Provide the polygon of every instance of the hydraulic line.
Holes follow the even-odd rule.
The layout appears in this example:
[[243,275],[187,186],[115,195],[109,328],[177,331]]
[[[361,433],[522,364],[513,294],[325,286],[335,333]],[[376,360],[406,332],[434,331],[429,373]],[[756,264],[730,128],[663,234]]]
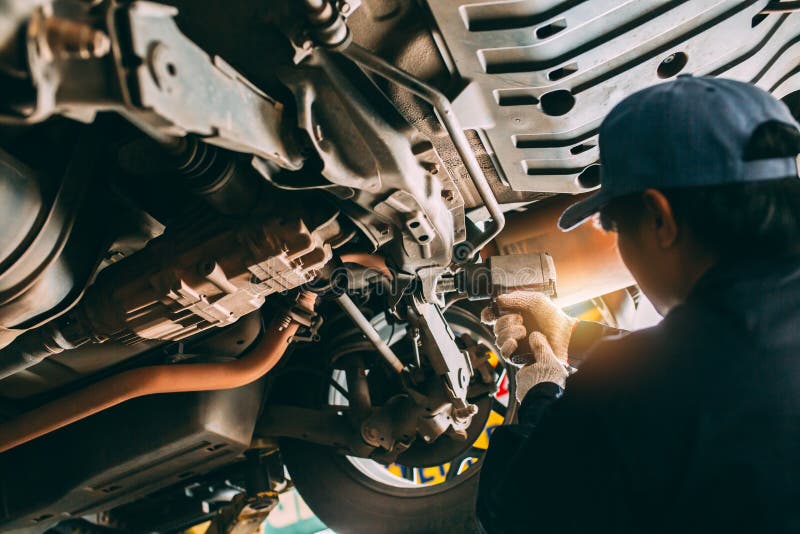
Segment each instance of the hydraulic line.
[[[0,453],[134,398],[157,394],[219,390],[241,387],[261,378],[275,366],[284,354],[300,325],[291,312],[284,312],[277,315],[263,333],[262,340],[244,356],[234,361],[222,363],[205,363],[178,365],[159,365],[133,369],[105,379],[0,424]],[[304,310],[312,310],[316,296],[309,292],[302,292],[296,304]]]

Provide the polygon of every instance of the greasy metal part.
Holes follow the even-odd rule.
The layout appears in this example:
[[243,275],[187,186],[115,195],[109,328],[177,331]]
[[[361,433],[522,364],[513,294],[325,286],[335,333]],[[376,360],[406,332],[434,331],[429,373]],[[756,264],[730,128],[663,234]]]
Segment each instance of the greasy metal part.
[[473,372],[468,355],[461,351],[455,342],[454,335],[438,308],[434,305],[414,297],[412,302],[415,318],[421,334],[423,352],[427,357],[437,375],[444,377],[453,401],[457,408],[466,408],[469,404],[466,400],[467,391]]
[[[451,262],[453,245],[465,237],[463,205],[455,195],[449,196],[443,191],[453,191],[454,187],[448,177],[437,175],[418,158],[411,141],[403,132],[408,126],[404,119],[390,106],[376,104],[386,99],[366,75],[342,57],[319,47],[299,65],[279,71],[278,76],[294,95],[297,105],[298,126],[308,134],[308,139],[322,163],[322,180],[311,186],[296,185],[294,189],[323,188],[339,198],[342,210],[370,240],[374,248],[385,247],[384,255],[391,257],[398,269],[413,273],[422,268],[447,265]],[[282,187],[293,188],[292,174],[284,173]]]
[[458,441],[464,441],[467,437],[467,430],[472,425],[474,417],[479,411],[478,405],[470,403],[465,404],[461,401],[453,400],[451,391],[446,388],[441,380],[429,382],[427,391],[419,391],[408,387],[406,394],[395,396],[394,401],[373,414],[374,428],[384,428],[384,436],[388,444],[401,446],[385,447],[393,454],[385,454],[380,460],[393,461],[411,445],[404,436],[417,432],[426,445],[435,442],[441,437],[446,435]]
[[[369,456],[378,461],[384,463],[392,463],[411,448],[419,435],[426,446],[433,446],[441,438],[446,436],[462,444],[468,436],[468,431],[472,426],[474,417],[480,410],[476,404],[470,404],[465,408],[458,408],[449,398],[440,381],[429,381],[429,391],[421,392],[409,388],[406,392],[393,396],[381,406],[373,408],[369,417],[364,420],[361,426],[361,435],[365,442],[376,449]],[[431,451],[435,458],[437,452]],[[484,409],[487,403],[482,402]]]
[[241,155],[204,142],[192,135],[180,139],[175,145],[167,148],[175,159],[177,170],[188,189],[194,194],[201,197],[218,212],[227,215],[243,215],[251,212],[262,199],[260,193],[265,184],[263,179]]
[[43,28],[34,30],[34,34],[41,30],[48,50],[53,56],[59,59],[86,59],[103,57],[110,52],[111,44],[108,35],[101,31],[93,28],[87,24],[51,16],[41,19],[35,18],[34,23],[42,22]]
[[261,526],[271,512],[279,504],[279,495],[271,486],[266,466],[262,462],[261,451],[252,449],[245,452],[245,491],[233,497],[230,503],[219,510],[204,534],[250,534],[261,530]]
[[332,253],[327,241],[338,233],[335,215],[310,231],[302,219],[287,214],[278,219],[218,229],[208,221],[205,234],[192,239],[187,235],[174,235],[150,246],[128,259],[105,270],[88,292],[81,306],[95,338],[107,337],[133,344],[142,339],[158,339],[179,340],[209,328],[231,324],[242,316],[260,308],[266,296],[277,292],[290,290],[310,281],[316,276],[316,271],[331,259]]
[[[99,201],[92,186],[97,184],[97,140],[95,136],[81,133],[73,151],[69,163],[52,200],[42,201],[40,188],[46,181],[10,155],[0,152],[0,203],[9,205],[0,208],[0,238],[4,238],[0,250],[0,350],[23,332],[43,324],[73,306],[82,293],[107,243],[104,228],[97,221],[111,224],[106,211],[94,203]],[[111,205],[115,199],[105,197],[106,205]]]
[[260,531],[264,522],[272,511],[279,503],[278,492],[269,490],[253,495],[246,493],[240,493],[233,498],[230,504],[217,511],[205,534],[250,534]]
[[154,175],[169,181],[166,188],[171,188],[174,181],[181,186],[181,193],[186,191],[202,199],[217,212],[225,215],[244,216],[252,213],[257,206],[265,202],[268,186],[262,175],[253,168],[252,157],[209,144],[196,136],[192,135],[175,139],[167,145],[160,144],[147,136],[143,135],[120,146],[116,153],[116,162],[124,173],[130,176],[129,183],[138,180],[154,182]]
[[505,217],[487,181],[449,100],[441,91],[386,61],[373,53],[356,44],[351,44],[341,53],[362,67],[386,79],[403,87],[431,104],[436,111],[439,119],[449,134],[479,194],[492,218],[492,222],[473,245],[473,254],[475,254],[495,237],[502,229],[505,223]]
[[[132,73],[137,87],[137,101],[125,102],[130,106],[147,109],[149,113],[155,114],[160,122],[169,121],[170,125],[159,126],[159,132],[175,136],[183,136],[190,132],[203,136],[206,142],[241,152],[248,152],[273,161],[284,168],[295,169],[301,167],[301,160],[286,143],[287,133],[283,126],[283,106],[263,93],[219,57],[209,58],[208,54],[183,35],[175,24],[176,8],[143,1],[111,12],[110,16],[127,19],[132,58],[125,58],[126,63],[138,59],[138,65]],[[116,38],[121,36],[120,28],[115,29]]]
[[335,213],[310,231],[302,219],[286,214],[280,218],[231,226],[212,219],[205,221],[203,232],[169,233],[130,257],[103,270],[77,307],[55,323],[27,333],[0,352],[0,378],[36,364],[46,357],[90,342],[101,343],[109,339],[126,344],[136,344],[148,339],[181,340],[210,328],[230,325],[243,316],[259,309],[268,295],[293,289],[315,278],[316,272],[333,257],[329,242],[339,234]]
[[418,426],[418,419],[426,414],[423,407],[417,404],[406,394],[400,394],[392,397],[381,406],[373,409],[367,418],[363,419],[361,426],[361,435],[364,441],[377,449],[373,455],[378,454],[383,460],[389,453],[394,458],[408,449],[416,437]]
[[[323,380],[322,387],[328,389],[326,409],[282,414],[283,406],[267,405],[264,425],[258,425],[265,435],[284,436],[330,445],[351,456],[370,457],[378,461],[391,463],[416,446],[411,465],[430,465],[447,461],[455,455],[447,451],[463,452],[473,441],[463,441],[483,429],[491,407],[491,399],[486,395],[490,391],[481,378],[480,390],[470,385],[469,394],[483,415],[475,417],[475,409],[471,403],[465,409],[463,401],[455,401],[444,379],[424,362],[425,368],[420,367],[400,376],[401,381],[386,389],[371,381],[373,395],[366,389],[366,379],[379,370],[374,367],[364,377],[361,357],[373,349],[358,329],[348,329],[341,321],[350,322],[343,313],[341,317],[329,316],[328,326],[335,329],[333,336],[323,335],[326,344],[319,348],[336,364],[330,382]],[[393,347],[402,347],[416,336],[416,327],[404,322],[388,321],[388,314],[382,313],[371,321],[382,338]],[[472,333],[484,343],[488,343],[484,329],[478,319],[462,310],[455,310],[447,316],[459,334]],[[442,462],[430,462],[432,456]],[[372,404],[380,398],[380,405]],[[439,437],[449,438],[440,442]]]
[[286,437],[298,439],[333,447],[354,456],[367,457],[374,451],[375,447],[365,443],[359,433],[354,431],[348,418],[332,410],[318,410],[287,405],[280,405],[268,404],[265,409],[256,427],[256,436],[265,437]]
[[25,332],[15,339],[10,348],[0,351],[0,380],[4,379],[39,363],[46,358],[64,351],[74,349],[90,341],[84,332],[77,336],[65,335],[56,323],[48,323],[39,328]]
[[402,373],[404,369],[404,365],[378,333],[369,321],[363,314],[347,294],[344,293],[336,297],[336,302],[342,309],[353,321],[365,335],[388,365],[397,373]]
[[351,417],[356,421],[360,421],[364,418],[369,415],[372,405],[367,376],[366,368],[362,357],[355,355],[353,356],[348,356],[344,362],[347,384],[348,399],[349,403]]
[[[359,45],[373,51],[394,65],[433,86],[451,89],[458,74],[449,56],[438,52],[447,48],[436,28],[430,25],[430,18],[424,5],[415,1],[389,2],[385,0],[373,0],[371,4],[365,3],[348,17],[347,23]],[[396,84],[379,80],[381,90],[403,116],[431,145],[431,166],[442,175],[447,174],[452,180],[456,197],[468,209],[480,207],[483,203],[447,131],[442,127],[434,109],[425,101]],[[486,179],[500,204],[530,202],[541,198],[541,193],[513,191],[498,173],[499,166],[491,152],[491,147],[471,125],[464,122],[465,117],[460,116],[465,132]],[[479,220],[489,219],[491,215],[481,213]]]
[[[341,14],[339,8],[335,3],[328,0],[304,0],[306,11],[306,15],[311,26],[311,35],[315,41],[329,48],[334,49],[348,45],[352,37],[350,33],[344,18]],[[343,4],[349,6],[345,1]]]
[[508,223],[505,229],[485,251],[485,255],[498,254],[523,254],[545,250],[551,255],[558,272],[558,298],[554,300],[560,305],[565,306],[580,302],[633,285],[635,282],[619,256],[616,241],[616,234],[603,231],[595,224],[587,223],[570,232],[563,232],[557,226],[557,221],[564,209],[581,198],[563,195],[539,203],[536,208],[525,212],[509,214]]
[[36,92],[34,101],[22,107],[15,116],[0,115],[0,123],[25,124],[40,122],[55,114],[61,114],[85,122],[92,122],[99,111],[118,112],[159,142],[168,143],[191,132],[203,137],[208,143],[268,159],[286,169],[300,169],[302,161],[283,118],[283,105],[263,93],[219,57],[212,57],[181,33],[173,20],[178,11],[173,7],[146,1],[122,2],[110,1],[99,12],[91,11],[89,2],[61,2],[42,4],[34,12],[27,27],[27,60],[30,77]]
[[[224,363],[208,363],[177,365],[162,365],[133,369],[105,379],[30,411],[0,425],[0,452],[8,450],[41,436],[134,398],[157,394],[219,390],[240,387],[255,381],[273,368],[281,358],[288,347],[290,338],[296,333],[300,325],[287,313],[279,313],[263,333],[262,340],[241,359]],[[303,309],[313,309],[316,298],[314,294],[302,291],[298,297],[298,305]]]
[[[762,0],[603,0],[581,1],[539,0],[427,0],[427,5],[442,36],[440,54],[452,57],[461,79],[471,81],[477,91],[464,92],[453,100],[461,123],[477,129],[514,191],[577,193],[597,185],[595,172],[589,168],[599,159],[597,128],[610,109],[629,94],[683,73],[729,77],[753,83],[781,97],[800,87],[800,73],[796,69],[800,32],[800,12],[784,15],[763,13],[785,4]],[[685,62],[671,60],[685,57]]]
[[[446,322],[466,348],[473,368],[478,374],[469,386],[468,397],[478,411],[476,415],[464,417],[465,411],[456,409],[449,392],[444,388],[441,379],[429,380],[427,384],[409,393],[420,407],[426,408],[418,421],[421,440],[417,440],[410,448],[399,456],[396,460],[403,465],[414,466],[428,466],[447,462],[463,453],[475,441],[477,433],[484,429],[492,406],[492,398],[490,394],[495,388],[494,382],[490,385],[484,381],[484,358],[474,354],[478,345],[485,348],[491,346],[494,338],[490,331],[481,323],[479,318],[460,308],[454,308],[446,313]],[[506,416],[513,418],[517,406],[512,402]],[[382,460],[372,455],[377,461]],[[390,456],[386,460],[392,461]]]

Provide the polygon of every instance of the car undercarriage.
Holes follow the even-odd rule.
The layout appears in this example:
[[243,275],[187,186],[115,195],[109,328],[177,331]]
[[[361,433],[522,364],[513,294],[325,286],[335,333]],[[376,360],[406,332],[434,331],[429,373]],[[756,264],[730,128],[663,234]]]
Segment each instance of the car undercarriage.
[[[513,366],[499,359],[479,312],[492,293],[490,258],[517,255],[525,263],[548,253],[558,277],[544,262],[516,284],[549,292],[562,307],[593,300],[611,323],[639,299],[633,281],[618,259],[613,238],[591,224],[564,235],[554,225],[561,208],[600,185],[598,126],[610,108],[632,92],[683,74],[731,77],[763,87],[800,112],[800,4],[788,1],[680,0],[284,0],[244,1],[0,0],[0,497],[0,532],[177,532],[210,520],[210,532],[254,532],[277,503],[278,494],[295,485],[320,519],[337,532],[474,532],[473,497],[488,428],[514,420]],[[418,472],[438,468],[442,479],[427,485]]]

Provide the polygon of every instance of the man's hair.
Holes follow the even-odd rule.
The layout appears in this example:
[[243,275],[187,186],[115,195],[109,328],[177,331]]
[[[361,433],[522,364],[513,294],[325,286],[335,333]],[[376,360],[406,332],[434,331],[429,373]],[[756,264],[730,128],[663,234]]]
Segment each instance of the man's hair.
[[[689,232],[693,241],[703,249],[721,258],[734,257],[741,254],[758,254],[772,256],[788,255],[800,252],[800,176],[791,176],[783,179],[727,185],[669,189],[661,190],[669,202],[678,225]],[[758,126],[745,150],[744,160],[752,160],[796,156],[800,151],[800,133],[794,128],[785,124],[772,122]],[[639,225],[645,209],[642,194],[638,193],[617,199],[600,212],[600,223],[605,230],[624,232]]]

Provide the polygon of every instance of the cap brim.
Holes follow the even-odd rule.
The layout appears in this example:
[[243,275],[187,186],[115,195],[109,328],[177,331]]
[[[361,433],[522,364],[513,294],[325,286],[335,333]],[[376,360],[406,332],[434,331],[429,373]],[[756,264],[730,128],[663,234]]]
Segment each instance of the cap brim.
[[573,229],[581,224],[604,208],[612,199],[608,195],[604,195],[602,188],[599,192],[581,201],[577,202],[565,210],[558,221],[558,227],[564,231],[568,231]]

